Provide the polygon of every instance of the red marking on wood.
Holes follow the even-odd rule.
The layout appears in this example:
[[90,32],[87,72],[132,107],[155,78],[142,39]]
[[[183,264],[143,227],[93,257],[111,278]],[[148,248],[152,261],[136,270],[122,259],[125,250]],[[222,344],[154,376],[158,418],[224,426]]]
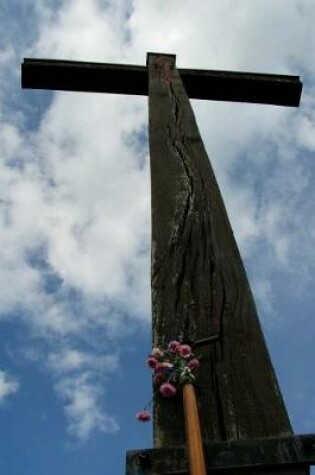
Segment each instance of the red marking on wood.
[[173,69],[173,65],[171,61],[169,56],[161,56],[157,58],[156,63],[157,67],[160,72],[161,76],[161,80],[166,83],[170,82],[172,78]]

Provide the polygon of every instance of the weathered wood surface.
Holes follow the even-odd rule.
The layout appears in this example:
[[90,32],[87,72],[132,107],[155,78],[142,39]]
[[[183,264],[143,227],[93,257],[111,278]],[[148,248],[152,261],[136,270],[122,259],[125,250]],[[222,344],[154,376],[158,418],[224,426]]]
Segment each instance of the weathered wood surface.
[[[251,474],[275,474],[308,475],[310,464],[315,464],[315,434],[281,438],[256,439],[236,442],[206,444],[204,448],[208,473]],[[174,448],[151,449],[127,452],[126,475],[163,475],[172,474],[184,475],[188,474],[188,456],[186,447],[172,447]]]
[[[251,291],[215,177],[198,130],[190,103],[175,65],[175,56],[150,54],[148,59],[149,67],[149,133],[151,165],[152,211],[152,288],[153,344],[164,346],[180,333],[187,340],[199,339],[220,331],[220,340],[208,347],[197,351],[203,354],[202,367],[199,372],[197,390],[204,442],[219,440],[233,440],[291,434],[291,427],[263,337]],[[157,394],[154,415],[154,440],[156,448],[185,444],[184,422],[180,394],[176,399],[165,400]]]
[[[100,92],[143,95],[148,95],[148,67],[133,65],[118,65],[112,64],[25,58],[22,67],[22,87],[27,88],[93,92]],[[205,70],[180,69],[180,75],[190,98],[225,101],[260,103],[295,107],[299,105],[302,89],[302,84],[298,76]]]

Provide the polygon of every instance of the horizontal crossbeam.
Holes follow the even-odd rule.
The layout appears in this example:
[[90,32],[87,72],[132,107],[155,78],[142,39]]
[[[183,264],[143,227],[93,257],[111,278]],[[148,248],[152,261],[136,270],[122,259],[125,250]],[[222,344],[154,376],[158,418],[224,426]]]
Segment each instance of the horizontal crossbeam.
[[[240,441],[205,444],[205,453],[208,473],[231,473],[261,473],[279,473],[291,474],[308,473],[308,467],[315,463],[315,434],[279,438],[253,439]],[[173,447],[170,448],[127,451],[126,475],[134,475],[138,473],[145,475],[188,475],[188,459],[186,447]]]
[[[134,95],[148,95],[148,68],[144,66],[97,63],[40,59],[31,59],[25,58],[22,67],[22,87],[26,88],[71,91],[92,92]],[[298,106],[300,102],[302,84],[298,76],[264,74],[236,72],[208,70],[178,69],[188,95],[191,99],[257,103],[286,106]]]

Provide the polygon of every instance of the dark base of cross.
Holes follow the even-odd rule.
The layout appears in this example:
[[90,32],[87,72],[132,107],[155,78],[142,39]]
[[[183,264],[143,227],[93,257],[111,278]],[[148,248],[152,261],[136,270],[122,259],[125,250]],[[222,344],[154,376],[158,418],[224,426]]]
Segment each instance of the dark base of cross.
[[[296,475],[308,475],[310,471],[310,465],[315,463],[315,435],[258,439],[240,441],[205,444],[204,449],[208,474],[222,474],[271,475],[281,474]],[[152,449],[127,452],[126,468],[126,475],[189,475],[187,451],[185,447],[172,447],[174,448]]]
[[[181,397],[167,401],[157,395],[154,407],[153,421],[155,449],[127,452],[127,475],[176,475],[188,473],[188,457],[190,474],[196,475],[225,472],[231,473],[308,475],[310,464],[315,463],[315,436],[294,436],[263,336],[251,290],[215,176],[201,139],[189,99],[193,98],[292,106],[299,105],[302,85],[298,77],[219,71],[177,70],[174,55],[149,53],[146,67],[27,59],[22,66],[22,87],[149,95],[149,134],[151,169],[152,217],[152,297],[153,345],[165,347],[170,340],[179,335],[187,342],[213,342],[200,348],[202,363],[196,387],[198,401],[190,415],[197,414],[193,423],[185,405],[185,393],[188,388],[184,388],[184,412]],[[196,471],[192,441],[200,448],[198,456],[203,462]],[[201,419],[200,444],[194,428],[199,425],[198,411]],[[188,455],[185,446],[186,442],[184,420],[186,424]]]

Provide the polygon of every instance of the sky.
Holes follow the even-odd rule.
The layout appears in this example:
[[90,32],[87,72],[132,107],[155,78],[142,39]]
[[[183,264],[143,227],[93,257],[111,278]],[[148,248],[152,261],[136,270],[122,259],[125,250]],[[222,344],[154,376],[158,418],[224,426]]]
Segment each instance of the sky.
[[126,450],[152,447],[151,425],[137,422],[134,414],[151,399],[151,379],[143,361],[150,350],[150,181],[147,126],[147,98],[101,94],[20,90],[20,65],[24,57],[77,60],[145,65],[147,51],[176,54],[178,68],[216,69],[299,75],[305,85],[300,108],[192,101],[200,130],[220,186],[252,287],[264,332],[293,428],[298,435],[315,431],[314,337],[315,223],[314,207],[315,189],[315,28],[315,4],[313,0],[31,0],[0,0],[0,404],[0,473],[7,475],[124,474]]

